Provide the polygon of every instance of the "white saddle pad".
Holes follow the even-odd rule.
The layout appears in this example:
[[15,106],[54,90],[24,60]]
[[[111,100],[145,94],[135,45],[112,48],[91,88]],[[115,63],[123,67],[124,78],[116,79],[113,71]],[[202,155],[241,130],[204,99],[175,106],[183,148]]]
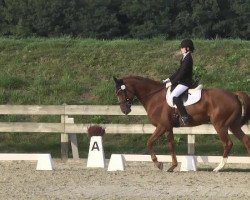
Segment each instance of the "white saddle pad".
[[[184,106],[192,105],[193,104],[197,102],[201,99],[201,92],[203,87],[204,86],[201,85],[197,86],[197,87],[193,89],[189,89],[188,92],[188,97],[187,101],[184,102]],[[173,99],[170,98],[171,88],[170,86],[167,90],[166,97],[167,102],[170,107],[175,107],[176,109],[176,105],[173,104]]]

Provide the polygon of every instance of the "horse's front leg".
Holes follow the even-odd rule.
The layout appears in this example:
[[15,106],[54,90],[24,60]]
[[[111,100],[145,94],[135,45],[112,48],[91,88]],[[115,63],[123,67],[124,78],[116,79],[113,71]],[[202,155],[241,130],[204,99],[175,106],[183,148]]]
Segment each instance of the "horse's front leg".
[[170,153],[171,151],[172,161],[172,165],[168,170],[168,172],[173,172],[173,171],[177,166],[178,165],[177,161],[175,148],[174,141],[173,131],[172,130],[167,132],[166,133],[167,140],[169,149]]
[[147,142],[147,144],[148,150],[151,156],[151,158],[157,168],[158,167],[161,171],[163,168],[163,164],[162,162],[158,162],[158,159],[157,158],[154,150],[153,147],[154,142],[166,131],[166,128],[159,126],[157,126],[154,132],[150,137]]

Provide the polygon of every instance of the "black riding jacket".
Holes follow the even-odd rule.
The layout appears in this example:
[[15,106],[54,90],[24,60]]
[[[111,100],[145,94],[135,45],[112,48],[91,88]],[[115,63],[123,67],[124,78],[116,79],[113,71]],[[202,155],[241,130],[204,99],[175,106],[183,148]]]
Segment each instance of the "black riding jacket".
[[174,87],[180,84],[184,85],[188,87],[191,87],[193,83],[192,74],[193,76],[193,60],[191,54],[192,53],[188,53],[183,60],[181,58],[180,65],[180,66],[178,70],[169,78],[171,82]]

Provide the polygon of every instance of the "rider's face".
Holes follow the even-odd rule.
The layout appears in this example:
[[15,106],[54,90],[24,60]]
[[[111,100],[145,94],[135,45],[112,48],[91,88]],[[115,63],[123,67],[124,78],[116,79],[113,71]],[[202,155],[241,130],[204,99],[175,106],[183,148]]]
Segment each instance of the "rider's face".
[[180,50],[182,54],[187,53],[187,48],[181,48]]

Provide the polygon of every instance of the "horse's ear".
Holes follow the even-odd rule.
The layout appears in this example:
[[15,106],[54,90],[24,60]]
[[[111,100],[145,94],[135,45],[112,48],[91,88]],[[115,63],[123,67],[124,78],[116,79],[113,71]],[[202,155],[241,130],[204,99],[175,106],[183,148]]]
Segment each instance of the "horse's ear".
[[117,78],[113,76],[113,78],[116,84],[117,82],[118,84],[118,79]]

